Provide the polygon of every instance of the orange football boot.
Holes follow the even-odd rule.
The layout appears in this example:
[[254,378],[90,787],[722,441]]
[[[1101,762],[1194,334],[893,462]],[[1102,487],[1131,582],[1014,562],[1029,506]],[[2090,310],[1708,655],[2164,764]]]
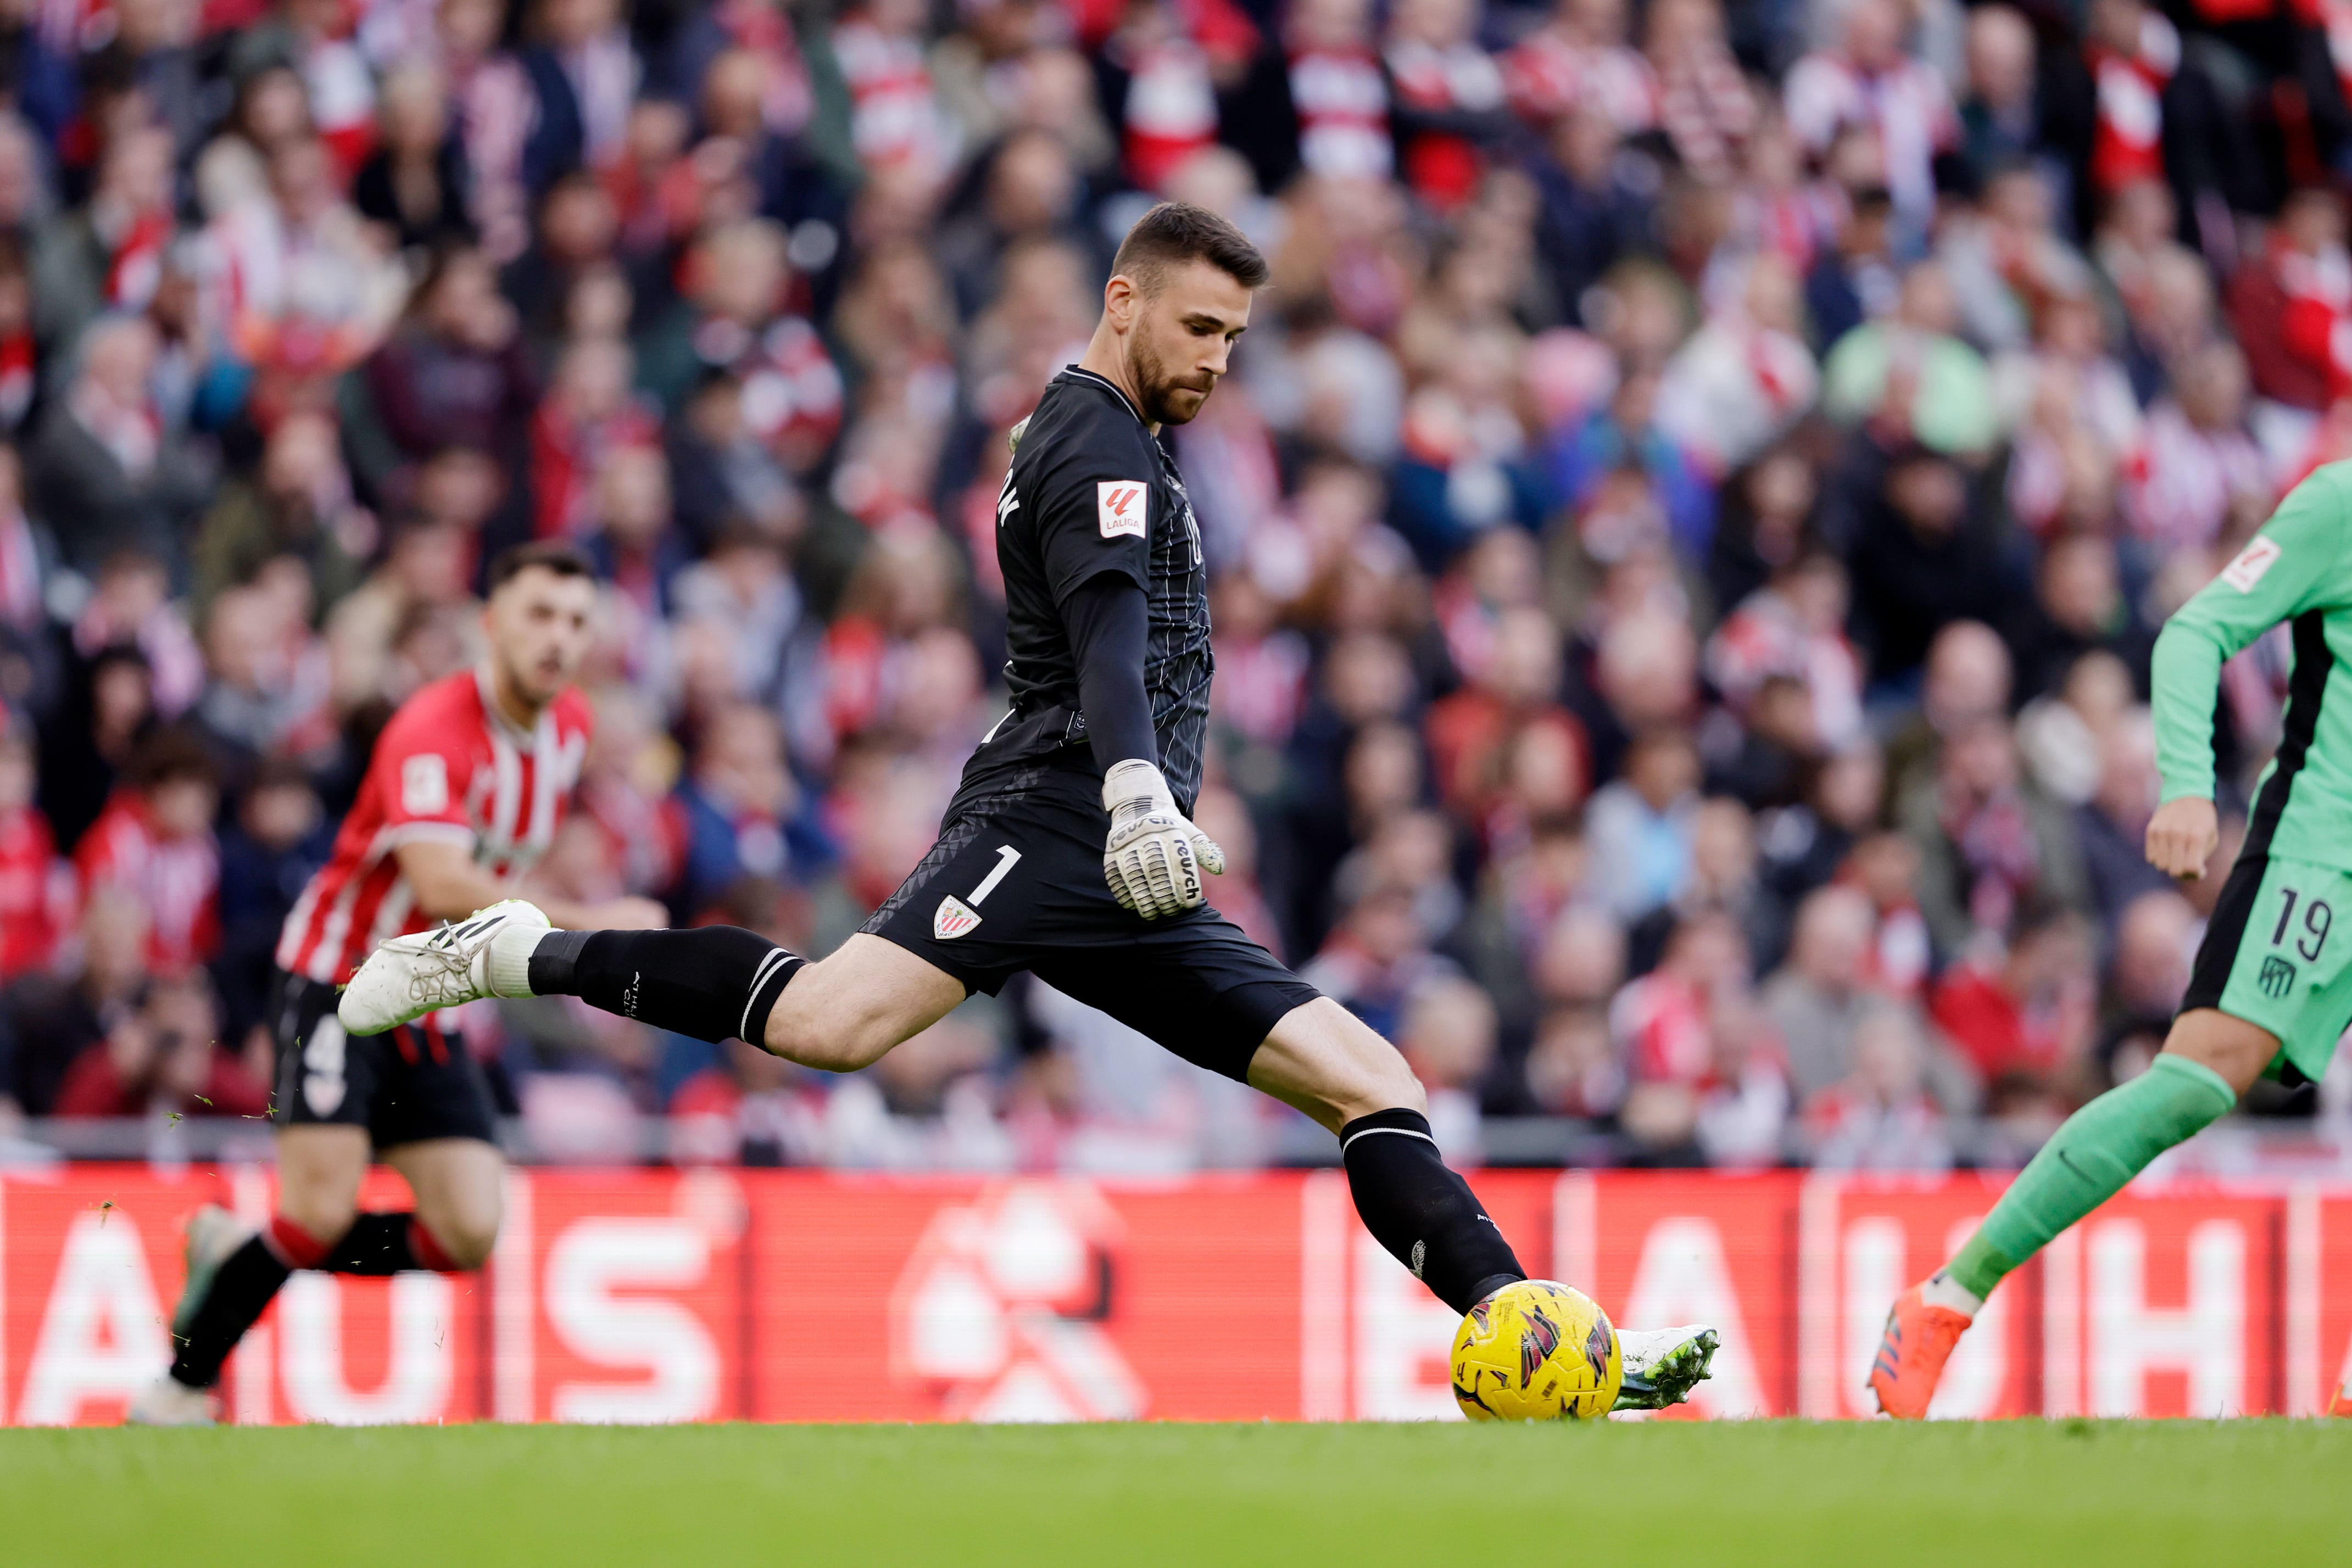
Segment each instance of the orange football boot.
[[1891,1309],[1867,1384],[1884,1414],[1900,1420],[1924,1419],[1945,1364],[1972,1319],[1951,1309],[1927,1303],[1918,1286],[1904,1291]]
[[2331,1416],[2352,1417],[2352,1383],[2340,1384],[2326,1413]]

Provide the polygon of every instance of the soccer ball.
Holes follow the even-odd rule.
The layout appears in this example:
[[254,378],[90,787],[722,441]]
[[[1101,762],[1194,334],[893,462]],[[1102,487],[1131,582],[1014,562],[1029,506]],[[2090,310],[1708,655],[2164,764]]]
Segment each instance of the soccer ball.
[[1504,1287],[1470,1310],[1455,1337],[1451,1353],[1452,1390],[1465,1415],[1475,1420],[1586,1419],[1602,1416],[1612,1409],[1623,1379],[1621,1352],[1612,1324],[1596,1302],[1574,1288],[1550,1281],[1521,1281]]

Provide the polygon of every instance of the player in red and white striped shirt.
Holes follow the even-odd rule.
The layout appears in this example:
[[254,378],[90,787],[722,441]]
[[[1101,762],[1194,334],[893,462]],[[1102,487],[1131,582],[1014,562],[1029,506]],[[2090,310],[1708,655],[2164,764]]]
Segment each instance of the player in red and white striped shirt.
[[[226,1355],[295,1268],[359,1274],[473,1270],[488,1257],[498,1232],[503,1176],[487,1082],[445,1014],[433,1013],[379,1035],[349,1036],[336,1016],[337,990],[380,942],[444,922],[512,918],[496,911],[552,838],[580,773],[591,727],[589,704],[571,683],[590,645],[596,587],[586,559],[570,544],[551,540],[510,549],[491,567],[485,664],[425,686],[400,707],[377,741],[365,779],[330,857],[290,912],[281,937],[270,1014],[278,1056],[272,1118],[278,1124],[278,1210],[267,1230],[251,1235],[221,1208],[202,1210],[189,1227],[187,1283],[173,1326],[177,1355],[170,1373],[133,1403],[132,1420],[195,1425],[213,1418],[209,1391]],[[539,897],[539,910],[566,927],[664,925],[661,905],[638,898],[585,906]],[[358,1214],[357,1197],[373,1150],[405,1176],[417,1199],[416,1212]]]

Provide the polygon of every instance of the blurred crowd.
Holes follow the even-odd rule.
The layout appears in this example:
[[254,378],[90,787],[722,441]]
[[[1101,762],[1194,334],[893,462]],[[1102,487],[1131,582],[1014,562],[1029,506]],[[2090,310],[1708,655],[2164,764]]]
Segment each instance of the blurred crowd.
[[[599,726],[578,808],[537,875],[575,899],[638,894],[821,954],[852,932],[927,848],[966,753],[1001,709],[1002,599],[992,536],[1009,430],[1090,332],[1110,251],[1150,200],[1181,196],[1235,220],[1274,265],[1232,378],[1174,439],[1214,569],[1215,749],[1197,817],[1229,856],[1213,903],[1408,1052],[1450,1157],[1475,1163],[1505,1118],[1548,1118],[1553,1157],[1633,1165],[2010,1166],[2087,1096],[2145,1066],[2182,991],[2216,879],[2177,890],[2138,855],[2157,788],[2146,681],[2153,632],[2314,465],[2352,453],[2351,0],[0,0],[0,1132],[19,1118],[263,1116],[269,949],[394,704],[477,656],[479,573],[498,548],[534,537],[581,540],[608,581],[589,685]],[[613,1158],[660,1121],[672,1158],[895,1167],[1151,1169],[1281,1158],[1290,1113],[1178,1062],[1039,985],[1015,983],[844,1081],[552,1001],[476,1007],[467,1032],[540,1154]],[[2231,815],[2279,732],[2287,648],[2273,636],[2228,667],[2216,736]]]

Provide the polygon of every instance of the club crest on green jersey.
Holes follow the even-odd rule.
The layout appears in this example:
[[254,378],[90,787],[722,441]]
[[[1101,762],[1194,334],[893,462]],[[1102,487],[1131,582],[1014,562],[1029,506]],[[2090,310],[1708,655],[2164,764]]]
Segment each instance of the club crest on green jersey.
[[2265,996],[2273,999],[2282,999],[2292,991],[2296,977],[2296,967],[2293,963],[2274,956],[2264,957],[2257,977],[2257,985]]

